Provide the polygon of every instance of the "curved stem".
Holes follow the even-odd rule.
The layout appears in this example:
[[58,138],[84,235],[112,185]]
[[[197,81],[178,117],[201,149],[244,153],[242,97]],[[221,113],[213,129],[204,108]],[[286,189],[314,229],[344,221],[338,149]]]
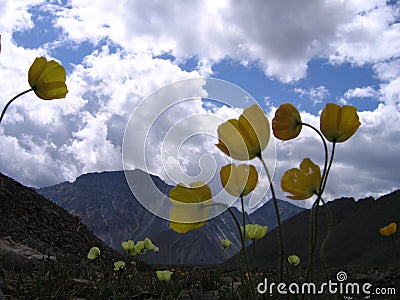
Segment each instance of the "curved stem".
[[[315,131],[320,137],[323,143],[325,155],[324,169],[323,171],[322,178],[324,178],[326,176],[328,160],[328,149],[327,144],[325,139],[319,130],[313,126],[307,123],[302,123],[300,124],[309,127]],[[321,180],[320,189],[322,188],[322,182]]]
[[253,245],[253,272],[255,275],[256,270],[255,265],[256,249],[256,240],[254,239],[252,240],[253,244],[252,247]]
[[29,89],[20,93],[15,96],[10,100],[7,103],[3,109],[3,110],[0,117],[0,125],[1,123],[1,122],[7,109],[13,101],[17,99],[19,97],[33,90],[32,88],[30,89]]
[[321,199],[322,202],[326,212],[326,214],[328,218],[328,229],[325,237],[321,245],[320,254],[321,260],[323,265],[324,271],[325,276],[328,283],[329,278],[328,277],[326,260],[325,251],[329,238],[333,228],[333,219],[329,208],[323,199]]
[[266,172],[270,185],[271,192],[272,196],[277,220],[279,237],[280,253],[280,261],[279,265],[280,279],[281,283],[283,280],[283,271],[284,251],[284,245],[282,228],[282,224],[278,205],[276,196],[271,177],[265,162],[260,154],[259,156],[258,156],[262,163]]
[[244,258],[248,275],[247,277],[250,283],[251,290],[251,294],[254,298],[254,290],[251,273],[250,272],[250,267],[247,253],[246,248],[245,242],[246,234],[246,227],[245,212],[243,195],[240,195],[242,210],[242,217],[243,229],[242,236],[243,234],[242,247]]
[[321,179],[320,186],[319,184],[319,189],[317,192],[317,198],[313,205],[311,209],[310,218],[311,218],[310,225],[310,256],[306,274],[306,282],[312,272],[314,261],[314,256],[316,245],[317,239],[318,215],[319,206],[321,199],[327,180],[331,164],[332,164],[335,142],[332,150],[332,154],[329,165],[328,167],[328,149],[326,141],[323,135],[318,129],[311,125],[307,123],[302,123],[300,124],[309,127],[317,133],[321,139],[323,143],[325,156],[323,173]]
[[[217,206],[221,206],[226,208],[233,218],[234,221],[238,229],[241,240],[241,243],[242,247],[241,252],[244,253],[244,258],[247,271],[249,275],[248,277],[247,277],[250,283],[252,299],[254,299],[254,288],[251,276],[250,275],[250,269],[248,261],[246,252],[245,237],[245,226],[243,226],[243,233],[240,227],[240,224],[238,219],[232,210],[231,207],[226,204],[218,202],[213,202],[213,203],[205,205],[204,206],[204,207]],[[243,203],[243,198],[241,195],[242,207],[242,214],[244,210]],[[243,220],[245,220],[244,213],[243,215]]]

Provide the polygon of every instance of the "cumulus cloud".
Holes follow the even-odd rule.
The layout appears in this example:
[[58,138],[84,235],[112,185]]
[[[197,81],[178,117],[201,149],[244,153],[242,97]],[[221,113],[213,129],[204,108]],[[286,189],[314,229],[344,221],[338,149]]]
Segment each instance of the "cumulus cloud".
[[352,89],[347,90],[344,95],[344,96],[346,99],[357,98],[363,98],[378,97],[378,93],[373,87],[369,86],[365,87]]
[[[387,192],[397,186],[398,172],[396,149],[400,148],[398,127],[392,124],[399,124],[400,82],[399,54],[400,29],[398,25],[399,7],[383,0],[365,1],[356,0],[340,1],[287,0],[262,2],[196,0],[168,3],[144,0],[134,1],[100,1],[93,6],[82,0],[70,0],[66,6],[54,1],[15,1],[7,0],[0,3],[0,30],[2,34],[2,50],[0,58],[0,73],[1,79],[0,106],[17,93],[27,88],[26,73],[35,56],[44,55],[51,57],[72,45],[77,48],[83,45],[89,49],[83,54],[73,50],[63,58],[68,70],[67,84],[70,91],[65,99],[46,102],[37,99],[33,93],[26,95],[11,106],[0,128],[0,170],[28,185],[37,186],[49,185],[65,180],[73,180],[82,173],[122,168],[121,156],[123,135],[128,119],[143,99],[155,90],[171,82],[201,75],[212,76],[212,65],[225,59],[237,61],[247,66],[263,69],[267,78],[287,83],[296,83],[298,87],[294,89],[289,85],[288,89],[305,101],[319,103],[333,92],[319,83],[312,88],[302,86],[301,79],[306,78],[310,60],[323,57],[333,64],[350,63],[350,66],[370,65],[380,83],[377,87],[365,86],[343,90],[343,103],[355,97],[379,97],[380,102],[375,110],[359,112],[362,125],[354,138],[338,147],[334,167],[327,188],[327,199],[346,194],[357,197]],[[205,115],[222,121],[237,116],[238,112],[223,106],[207,106],[204,101],[198,100],[168,109],[151,132],[146,150],[149,157],[159,155],[161,142],[172,126],[181,122],[178,132],[188,134],[198,130],[199,123],[182,121],[186,116]],[[180,144],[179,159],[167,153],[177,151],[174,144],[164,144],[166,162],[194,178],[208,177],[204,166],[214,169],[213,160],[203,154],[208,152],[219,165],[228,161],[214,146],[215,137],[194,135]],[[319,164],[323,164],[322,144],[311,130],[305,128],[297,140],[285,142],[276,141],[277,162],[274,179],[277,186],[285,170],[298,166],[304,157],[310,157]],[[49,28],[59,32],[55,39],[31,50],[16,43],[13,33],[35,30],[35,12],[46,14]],[[170,182],[188,178],[169,174],[157,160],[149,160],[148,169]],[[302,111],[303,119],[318,127],[318,114]],[[186,60],[192,58],[199,62],[193,71],[185,71],[182,66]],[[275,99],[268,97],[269,118],[273,117]],[[206,132],[215,131],[215,123],[202,124]],[[156,103],[148,112],[158,108],[163,103]],[[144,124],[147,116],[142,114],[140,121]],[[278,189],[279,198],[285,197]]]
[[308,100],[311,100],[314,104],[315,105],[324,101],[322,100],[326,100],[326,97],[330,95],[329,91],[328,90],[325,86],[318,86],[320,87],[306,89],[302,88],[294,88],[293,91],[300,96],[300,98]]

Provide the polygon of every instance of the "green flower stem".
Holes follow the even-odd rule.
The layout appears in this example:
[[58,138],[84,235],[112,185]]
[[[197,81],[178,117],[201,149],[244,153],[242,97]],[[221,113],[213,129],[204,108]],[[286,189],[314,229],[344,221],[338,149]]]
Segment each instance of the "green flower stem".
[[[248,274],[249,274],[248,279],[250,283],[250,285],[252,298],[253,300],[255,296],[254,293],[254,287],[252,279],[250,275],[250,269],[246,251],[245,238],[245,226],[242,234],[239,221],[232,210],[227,204],[218,202],[213,202],[213,203],[205,205],[204,206],[204,207],[217,206],[221,206],[226,208],[233,218],[234,221],[238,229],[241,240],[241,242],[242,248],[240,252],[245,254],[244,255],[245,264]],[[242,205],[243,205],[243,197],[241,196]],[[242,207],[242,213],[244,209],[242,206]],[[244,217],[243,215],[243,219],[244,221]]]
[[332,153],[330,161],[328,166],[328,149],[326,141],[323,135],[318,129],[311,125],[307,123],[302,123],[300,124],[309,127],[317,133],[321,139],[323,143],[325,156],[324,164],[324,168],[319,188],[317,192],[317,198],[313,205],[311,209],[310,216],[310,256],[306,274],[306,282],[312,272],[314,261],[314,255],[316,246],[317,236],[318,230],[317,232],[318,222],[318,215],[319,205],[322,198],[322,195],[326,185],[328,175],[332,164],[335,147],[335,143],[333,143]]
[[0,117],[0,125],[1,123],[1,122],[7,109],[11,103],[19,97],[31,91],[33,91],[33,89],[31,88],[27,90],[18,94],[15,96],[10,100],[9,100],[3,109],[3,110]]
[[253,256],[253,271],[254,275],[256,271],[255,263],[256,253],[256,240],[254,239],[252,240]]
[[263,159],[261,154],[258,156],[262,163],[266,172],[270,185],[271,192],[273,200],[278,227],[279,236],[280,256],[279,270],[280,274],[280,280],[282,283],[283,279],[283,271],[284,251],[284,242],[283,238],[282,225],[279,209],[276,196],[273,185],[272,179],[269,172],[265,162]]
[[322,202],[326,212],[326,214],[328,218],[328,229],[325,237],[321,245],[320,252],[321,262],[322,260],[324,272],[327,282],[329,281],[327,270],[326,258],[325,251],[329,238],[333,228],[333,219],[329,208],[323,199],[321,199]]
[[[309,127],[317,133],[320,137],[322,142],[323,142],[325,157],[323,174],[322,175],[322,179],[325,178],[327,170],[328,160],[328,149],[326,141],[323,135],[322,134],[318,129],[311,125],[307,123],[302,123],[300,124]],[[323,186],[323,180],[321,180],[320,189],[320,191]]]

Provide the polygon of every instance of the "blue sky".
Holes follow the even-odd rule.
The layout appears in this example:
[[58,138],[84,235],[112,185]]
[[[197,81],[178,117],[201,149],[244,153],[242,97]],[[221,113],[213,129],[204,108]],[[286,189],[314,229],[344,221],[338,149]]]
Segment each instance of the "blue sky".
[[[60,62],[67,70],[68,95],[66,99],[44,102],[28,94],[13,104],[0,128],[0,171],[29,186],[42,187],[68,180],[73,181],[80,174],[123,169],[121,155],[125,128],[131,115],[145,97],[161,87],[178,80],[198,77],[223,79],[245,90],[262,106],[271,120],[279,104],[291,101],[301,112],[304,120],[318,126],[318,115],[327,102],[357,106],[362,124],[354,138],[340,146],[327,190],[327,199],[339,196],[377,196],[399,188],[400,112],[400,41],[399,6],[396,1],[370,0],[292,1],[242,3],[236,0],[214,1],[177,1],[172,4],[141,0],[129,1],[103,1],[94,7],[81,0],[55,1],[18,1],[4,0],[0,6],[0,31],[2,36],[0,105],[27,86],[26,73],[35,57],[42,55]],[[276,148],[275,184],[279,187],[279,180],[285,170],[298,166],[304,157],[310,157],[318,163],[323,163],[318,141],[311,131],[304,130],[298,140],[288,142],[270,141]],[[213,146],[214,140],[208,136],[183,146],[176,167],[189,174],[196,174],[202,153],[209,153],[219,166],[227,161]],[[218,105],[211,110],[203,102],[165,111],[167,118],[157,123],[172,127],[186,116],[211,115],[222,122],[237,115],[237,111]],[[158,156],[164,130],[155,130],[147,149],[148,155],[156,157],[147,170],[173,184],[163,168],[168,163]],[[210,134],[216,139],[216,128],[209,127]],[[244,101],[239,110],[247,106]]]

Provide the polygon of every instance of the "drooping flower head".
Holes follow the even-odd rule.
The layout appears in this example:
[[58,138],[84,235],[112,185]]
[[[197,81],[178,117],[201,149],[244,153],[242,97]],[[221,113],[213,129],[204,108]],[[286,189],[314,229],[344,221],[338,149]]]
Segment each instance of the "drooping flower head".
[[[268,226],[262,226],[258,224],[246,224],[245,227],[245,238],[253,240],[258,240],[262,238],[266,235],[268,228]],[[242,234],[243,234],[243,226],[240,226]]]
[[290,255],[289,257],[288,255],[288,260],[289,264],[293,266],[297,266],[300,262],[300,258],[296,255]]
[[159,271],[161,270],[157,271],[156,270],[156,274],[159,281],[163,281],[167,282],[171,280],[171,275],[174,273],[168,270]]
[[281,185],[282,191],[290,193],[293,196],[285,196],[294,200],[304,200],[310,198],[314,194],[318,192],[321,180],[321,172],[319,166],[313,163],[310,158],[305,158],[300,165],[300,169],[296,168],[291,169],[285,172],[281,180]]
[[391,236],[395,234],[397,229],[397,224],[393,222],[388,225],[382,228],[380,228],[380,234],[384,236]]
[[222,152],[231,157],[238,160],[250,160],[261,155],[261,153],[266,147],[269,141],[270,135],[270,127],[269,122],[265,114],[258,105],[254,105],[245,109],[238,119],[232,119],[222,124],[217,128],[219,141],[216,145]]
[[97,247],[92,247],[89,251],[87,255],[87,258],[91,260],[93,260],[97,258],[100,254],[101,253],[99,248]]
[[236,197],[245,196],[255,189],[258,181],[258,175],[257,171],[253,165],[246,165],[244,164],[237,166],[234,164],[230,164],[221,168],[220,173],[220,177],[222,185],[227,192],[232,195]]
[[272,121],[272,129],[275,137],[279,139],[284,141],[296,138],[300,133],[302,129],[302,122],[301,117],[297,109],[290,103],[286,103],[281,105],[275,112],[275,116]]
[[173,204],[173,206],[170,211],[170,228],[179,233],[184,233],[201,227],[205,225],[205,222],[208,217],[209,206],[211,203],[212,196],[210,188],[203,181],[191,182],[187,188],[184,184],[179,184],[171,189],[169,196],[170,200]]
[[357,130],[361,124],[355,107],[346,105],[341,107],[339,105],[331,103],[327,103],[321,114],[320,121],[320,127],[321,131],[328,141],[335,142],[339,143],[348,140]]
[[31,66],[28,72],[28,80],[29,84],[35,93],[38,97],[44,100],[50,100],[54,99],[65,98],[68,91],[65,83],[66,79],[66,73],[64,68],[60,64],[53,60],[49,61],[43,57],[37,57]]

